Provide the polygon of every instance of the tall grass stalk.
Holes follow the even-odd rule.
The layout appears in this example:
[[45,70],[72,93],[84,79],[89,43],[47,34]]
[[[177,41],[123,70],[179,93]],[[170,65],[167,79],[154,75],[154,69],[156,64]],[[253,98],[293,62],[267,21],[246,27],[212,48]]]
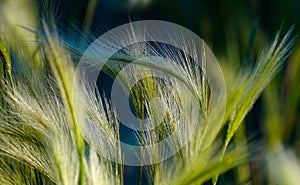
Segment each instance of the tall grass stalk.
[[[291,34],[293,30],[293,26],[286,34],[281,41],[279,40],[280,34],[280,30],[277,34],[273,42],[269,47],[264,49],[258,58],[256,63],[252,70],[247,69],[241,73],[241,79],[235,93],[233,93],[234,98],[233,99],[237,101],[230,101],[228,104],[230,115],[227,133],[225,141],[223,147],[223,152],[224,154],[231,140],[239,126],[245,118],[247,114],[251,109],[254,103],[261,93],[283,66],[291,52],[294,41],[291,38]],[[217,181],[217,176],[213,181],[215,185]]]

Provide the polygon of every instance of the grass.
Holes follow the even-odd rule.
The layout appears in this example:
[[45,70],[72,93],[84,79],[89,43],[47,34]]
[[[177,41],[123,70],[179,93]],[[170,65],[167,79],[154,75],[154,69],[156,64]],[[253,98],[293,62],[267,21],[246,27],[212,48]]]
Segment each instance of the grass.
[[[83,77],[75,74],[77,60],[85,46],[73,45],[71,35],[68,41],[52,21],[40,21],[30,6],[23,5],[25,15],[32,18],[33,23],[24,23],[21,28],[15,13],[17,5],[5,2],[2,8],[8,8],[2,12],[0,32],[0,73],[1,77],[0,104],[0,184],[81,184],[124,184],[124,165],[113,162],[116,158],[120,161],[125,160],[123,150],[120,145],[120,122],[113,104],[107,97],[100,97],[100,92],[94,93],[89,86],[81,84]],[[261,94],[265,105],[264,123],[267,145],[262,154],[267,164],[266,179],[272,179],[269,184],[296,184],[300,171],[297,156],[293,150],[285,150],[285,144],[291,128],[284,127],[281,123],[287,120],[292,128],[296,116],[291,112],[282,112],[276,91],[276,80],[264,91],[268,85],[284,66],[291,54],[294,43],[291,27],[285,35],[280,29],[270,44],[265,43],[254,64],[243,65],[239,70],[228,63],[223,63],[222,68],[225,72],[225,80],[227,88],[225,118],[221,121],[215,114],[210,114],[211,90],[205,77],[198,64],[185,55],[168,46],[161,46],[159,53],[150,43],[137,44],[126,48],[131,59],[138,58],[142,55],[154,54],[176,62],[177,66],[154,59],[140,61],[138,66],[129,66],[119,78],[125,88],[131,87],[131,82],[147,74],[152,75],[158,71],[164,73],[165,81],[151,77],[138,81],[130,92],[130,97],[138,117],[142,118],[147,112],[152,127],[162,115],[151,103],[152,97],[160,97],[166,115],[161,125],[150,132],[135,132],[140,143],[155,144],[174,132],[174,136],[167,146],[174,150],[180,150],[170,159],[141,168],[138,182],[142,185],[142,173],[146,176],[148,184],[187,184],[222,183],[222,177],[231,176],[227,173],[233,171],[237,172],[235,183],[246,181],[251,184],[255,179],[248,181],[244,178],[252,178],[251,164],[257,160],[255,154],[260,148],[260,144],[248,142],[245,128],[246,117]],[[285,103],[295,109],[294,100],[300,98],[297,92],[298,65],[289,62],[290,73],[287,74],[292,80],[288,90],[289,95]],[[123,67],[132,61],[122,55],[115,58],[105,66],[105,72],[115,79]],[[180,136],[194,131],[189,126],[200,121],[200,113],[204,118],[202,127],[197,127],[195,132],[183,148],[180,144]],[[144,160],[156,161],[165,149],[150,147],[140,153],[145,153]],[[231,43],[228,48],[232,48],[228,53],[234,65],[240,62],[236,43]],[[250,61],[254,37],[250,39],[247,55],[243,60]],[[296,48],[297,53],[291,57],[293,61],[299,60],[299,48]],[[191,106],[195,98],[199,106],[196,110]],[[202,56],[192,56],[200,61],[205,54],[203,49]],[[94,11],[94,1],[90,1],[89,8]],[[91,24],[91,14],[84,20]],[[180,127],[185,127],[186,133],[182,133]],[[184,43],[188,48],[190,43]],[[78,38],[85,38],[84,34]],[[132,35],[137,37],[142,35]]]

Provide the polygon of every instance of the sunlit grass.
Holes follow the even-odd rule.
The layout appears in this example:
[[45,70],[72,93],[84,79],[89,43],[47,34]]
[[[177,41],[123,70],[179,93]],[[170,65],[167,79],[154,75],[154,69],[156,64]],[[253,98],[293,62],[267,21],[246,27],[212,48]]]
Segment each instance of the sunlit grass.
[[[101,156],[101,149],[109,151],[122,160],[122,151],[115,139],[120,139],[119,121],[114,107],[108,99],[99,97],[92,90],[81,85],[75,74],[76,61],[85,47],[72,44],[72,36],[64,35],[51,22],[41,21],[33,14],[32,6],[22,6],[31,24],[26,24],[10,13],[17,12],[13,5],[4,3],[6,10],[0,20],[0,64],[1,85],[0,100],[0,184],[124,184],[124,166]],[[204,119],[204,126],[198,129],[186,145],[174,156],[168,160],[142,168],[147,177],[149,184],[202,184],[209,181],[218,182],[218,177],[233,169],[238,174],[236,179],[237,183],[251,178],[251,170],[250,166],[257,143],[248,142],[246,135],[245,118],[266,87],[284,66],[291,53],[294,42],[291,29],[285,34],[280,30],[269,45],[266,41],[253,65],[238,67],[223,63],[227,88],[227,104],[222,125],[214,127],[214,123],[207,121],[215,119]],[[299,162],[294,152],[285,150],[285,143],[296,119],[295,111],[299,97],[297,86],[299,53],[298,48],[287,68],[292,72],[286,75],[291,79],[285,104],[290,106],[287,112],[282,111],[280,99],[274,82],[263,96],[265,108],[264,123],[267,146],[263,154],[267,164],[266,177],[274,179],[269,183],[296,184],[299,173]],[[131,99],[139,117],[143,117],[148,110],[151,123],[155,123],[160,114],[152,109],[148,100],[156,96],[163,98],[167,116],[161,126],[152,132],[137,136],[140,142],[153,144],[161,140],[170,132],[176,133],[183,120],[188,123],[196,120],[192,118],[181,118],[184,113],[193,113],[193,109],[189,107],[189,97],[182,96],[184,89],[175,81],[158,81],[153,77],[139,81],[131,92]],[[163,64],[158,61],[142,61],[140,69],[129,69],[122,79],[123,85],[147,73],[151,74],[153,69],[162,71],[167,77],[171,76],[187,85],[199,102],[201,112],[204,116],[215,116],[208,114],[210,98],[205,77],[193,62],[187,61],[170,47],[162,48],[168,59],[178,61],[179,67],[173,68],[168,64]],[[106,66],[105,72],[114,77],[127,62],[127,58],[116,58]],[[131,57],[138,57],[142,53],[155,53],[153,48],[143,44],[130,47]],[[236,43],[232,42],[229,46],[228,52],[233,64],[240,64]],[[149,147],[150,160],[155,161],[164,149],[153,150]],[[169,147],[180,148],[176,138],[169,143]],[[286,120],[291,128],[286,128],[283,124]],[[91,20],[90,14],[85,20],[90,24]],[[88,119],[88,128],[82,131],[85,126]],[[177,92],[168,87],[177,87]],[[85,32],[80,38],[84,38]]]

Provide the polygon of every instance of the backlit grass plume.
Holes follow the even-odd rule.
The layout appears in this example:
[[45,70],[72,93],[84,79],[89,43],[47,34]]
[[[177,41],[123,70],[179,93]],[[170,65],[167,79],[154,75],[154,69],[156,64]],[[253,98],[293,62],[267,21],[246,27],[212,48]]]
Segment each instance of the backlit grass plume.
[[[103,184],[124,184],[124,161],[128,159],[124,155],[126,148],[121,148],[121,120],[118,115],[115,104],[107,97],[103,96],[89,84],[85,73],[75,73],[79,57],[84,54],[84,50],[90,43],[83,33],[76,45],[74,35],[63,34],[53,22],[41,21],[29,9],[23,12],[31,18],[32,24],[23,24],[12,19],[9,10],[16,11],[13,4],[5,2],[3,8],[7,8],[0,20],[0,73],[1,77],[0,104],[0,184],[62,184],[66,185]],[[191,57],[177,48],[159,43],[135,43],[117,52],[104,66],[102,72],[117,80],[123,88],[128,90],[128,95],[136,116],[142,119],[147,118],[149,122],[146,127],[155,128],[148,132],[136,131],[135,138],[140,145],[150,145],[146,149],[142,149],[136,154],[141,160],[154,162],[141,168],[138,183],[142,184],[142,174],[147,177],[148,184],[181,184],[201,184],[212,180],[217,183],[218,176],[248,163],[253,150],[242,142],[230,146],[230,142],[255,102],[265,88],[284,65],[291,52],[293,41],[291,34],[292,28],[281,38],[279,32],[270,46],[265,47],[254,65],[241,69],[226,95],[227,103],[224,120],[217,114],[211,114],[214,87],[210,87],[205,74],[207,67],[204,61],[215,60],[212,53],[207,52],[205,43],[199,48],[181,38],[175,38],[180,45],[194,51]],[[280,173],[272,166],[272,160],[280,160],[287,168],[299,168],[291,163],[297,159],[288,159],[289,153],[285,152],[270,153],[269,167],[271,176]],[[133,30],[128,30],[130,34],[118,39],[123,41],[136,39],[146,35],[136,35]],[[173,150],[178,152],[167,160],[156,162],[162,154]],[[172,134],[174,134],[165,147],[152,147]],[[194,133],[182,148],[181,137]],[[103,62],[101,57],[96,54],[88,56]],[[130,65],[132,61],[146,56],[148,57],[135,62],[136,66]],[[160,98],[159,107],[152,99]],[[202,53],[198,55],[196,51],[201,49]],[[217,108],[214,113],[221,113]],[[24,5],[24,9],[31,7]],[[159,121],[159,126],[155,125]]]

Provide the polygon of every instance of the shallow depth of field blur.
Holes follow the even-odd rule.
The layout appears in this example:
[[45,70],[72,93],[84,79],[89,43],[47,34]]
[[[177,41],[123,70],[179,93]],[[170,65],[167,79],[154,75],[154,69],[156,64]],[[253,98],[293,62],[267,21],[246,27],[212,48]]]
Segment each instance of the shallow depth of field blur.
[[[222,173],[208,180],[203,184],[212,184],[217,178],[217,184],[251,184],[255,185],[298,184],[300,179],[300,43],[298,38],[300,33],[300,0],[268,0],[264,1],[254,0],[229,0],[225,1],[217,0],[212,1],[180,0],[88,0],[84,1],[76,0],[47,1],[29,0],[0,0],[0,15],[7,15],[8,24],[20,26],[16,29],[21,29],[24,38],[32,38],[31,29],[35,28],[35,23],[41,21],[35,18],[48,11],[50,24],[55,22],[64,34],[73,35],[73,26],[80,32],[84,32],[88,35],[100,35],[113,28],[131,21],[146,20],[161,20],[173,22],[189,29],[202,38],[208,45],[218,60],[224,74],[228,94],[234,91],[240,76],[239,70],[253,67],[264,47],[271,44],[277,32],[281,30],[280,39],[294,25],[291,37],[295,38],[292,54],[287,57],[282,68],[272,81],[268,84],[238,128],[229,144],[232,148],[236,143],[247,148],[248,155],[247,162],[226,170]],[[147,180],[147,174],[139,175],[141,169],[137,167],[123,166],[122,177],[125,185],[136,184],[155,184],[155,179],[152,183]],[[226,123],[218,135],[220,140],[225,139],[228,126]],[[105,81],[101,88],[106,89],[105,85],[111,79],[103,77]],[[0,31],[5,30],[4,24],[0,23]]]

